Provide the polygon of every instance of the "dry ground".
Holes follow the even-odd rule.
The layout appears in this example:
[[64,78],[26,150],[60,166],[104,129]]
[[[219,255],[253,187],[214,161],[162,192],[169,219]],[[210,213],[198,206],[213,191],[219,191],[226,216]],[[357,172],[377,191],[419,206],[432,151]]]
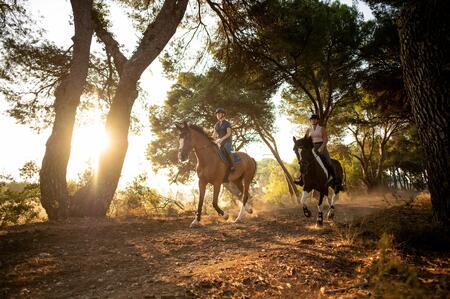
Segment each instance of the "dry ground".
[[[255,211],[257,215],[247,216],[245,223],[237,225],[223,221],[214,215],[202,218],[203,228],[188,229],[193,215],[161,219],[113,220],[73,219],[60,223],[45,223],[12,227],[0,232],[0,297],[27,298],[202,298],[208,297],[227,298],[324,298],[338,296],[357,297],[370,295],[370,290],[364,289],[364,271],[373,261],[377,251],[353,243],[354,234],[337,223],[326,222],[321,229],[314,226],[316,209],[312,209],[314,218],[306,219],[298,207],[269,212]],[[336,205],[336,220],[347,221],[355,215],[366,215],[378,210],[386,203],[365,202],[341,203]],[[449,263],[448,255],[444,255],[444,281],[448,276]],[[436,297],[447,294],[445,290]]]

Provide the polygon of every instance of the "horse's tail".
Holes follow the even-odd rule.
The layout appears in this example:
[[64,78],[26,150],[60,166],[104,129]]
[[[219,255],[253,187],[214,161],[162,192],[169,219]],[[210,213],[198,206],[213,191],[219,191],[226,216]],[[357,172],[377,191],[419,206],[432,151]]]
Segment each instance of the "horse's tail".
[[345,167],[343,167],[341,166],[343,173],[343,177],[341,183],[340,181],[339,191],[345,191],[346,189],[346,172]]
[[254,164],[254,172],[252,177],[252,181],[254,179],[257,171],[257,163],[255,159],[253,158],[251,158]]
[[338,160],[334,160],[335,165],[335,169],[337,178],[334,178],[337,180],[335,185],[333,188],[335,191],[336,192],[344,191],[345,189],[346,177],[346,173],[345,169]]

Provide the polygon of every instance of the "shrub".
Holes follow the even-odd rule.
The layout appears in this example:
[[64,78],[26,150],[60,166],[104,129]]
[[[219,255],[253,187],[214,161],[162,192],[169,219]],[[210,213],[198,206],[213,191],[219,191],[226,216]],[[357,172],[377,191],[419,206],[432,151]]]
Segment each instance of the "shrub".
[[43,217],[41,213],[42,209],[39,199],[40,195],[39,185],[34,183],[24,183],[20,184],[15,182],[2,182],[0,188],[0,226],[31,222]]

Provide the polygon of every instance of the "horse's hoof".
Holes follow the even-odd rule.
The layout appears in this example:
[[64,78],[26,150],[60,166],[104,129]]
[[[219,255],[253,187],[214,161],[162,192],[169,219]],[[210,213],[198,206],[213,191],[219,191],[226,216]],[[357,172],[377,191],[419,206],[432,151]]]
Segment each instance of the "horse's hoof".
[[334,208],[330,208],[327,214],[327,219],[329,220],[333,220],[335,215],[334,210]]
[[234,223],[238,224],[243,222],[243,220],[239,218],[236,218],[234,222]]
[[307,207],[305,205],[303,208],[304,215],[308,218],[311,217],[311,213]]
[[250,207],[246,207],[245,209],[247,213],[252,214],[253,213],[253,209]]
[[201,226],[200,222],[196,219],[190,224],[190,228],[194,228],[199,227]]
[[227,221],[229,218],[229,214],[225,212],[222,216],[225,221]]
[[316,225],[319,227],[323,226],[323,213],[321,212],[319,212],[317,220]]

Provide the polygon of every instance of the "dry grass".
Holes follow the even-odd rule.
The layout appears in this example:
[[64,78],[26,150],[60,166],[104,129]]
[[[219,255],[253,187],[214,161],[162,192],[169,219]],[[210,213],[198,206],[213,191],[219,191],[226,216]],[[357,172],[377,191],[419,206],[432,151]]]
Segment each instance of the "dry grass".
[[450,249],[450,232],[448,227],[444,227],[432,221],[432,215],[431,204],[429,195],[425,193],[421,193],[414,200],[401,205],[394,206],[364,218],[356,220],[352,225],[359,230],[355,232],[358,236],[358,241],[362,242],[366,245],[371,245],[375,246],[378,241],[385,233],[393,236],[393,243],[404,250],[427,250],[448,252]]
[[432,212],[429,194],[423,193],[409,201],[405,201],[403,205],[396,205],[371,215],[356,220],[340,228],[343,241],[353,245],[365,247],[368,253],[366,266],[361,270],[368,283],[368,289],[363,293],[358,293],[356,297],[395,298],[448,298],[450,293],[450,234],[449,228],[437,224],[432,221]]

